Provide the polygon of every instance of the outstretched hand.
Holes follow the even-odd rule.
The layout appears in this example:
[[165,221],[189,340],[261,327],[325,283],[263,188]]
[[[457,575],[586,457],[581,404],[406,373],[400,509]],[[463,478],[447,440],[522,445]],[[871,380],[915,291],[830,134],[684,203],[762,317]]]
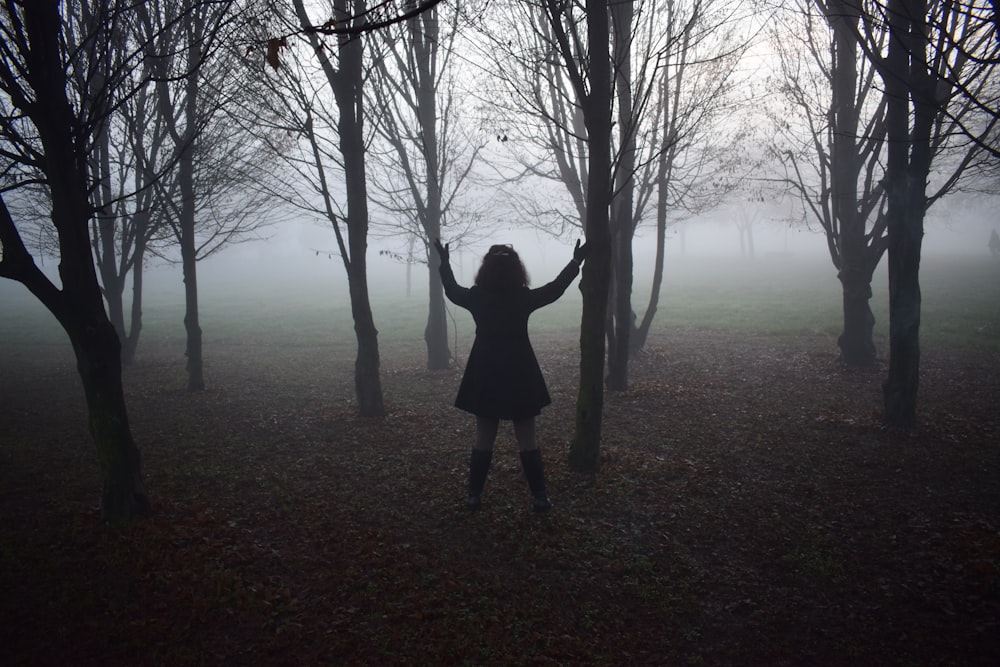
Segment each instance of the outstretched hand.
[[589,252],[589,245],[585,243],[581,246],[581,242],[578,238],[573,253],[573,260],[579,265],[581,265]]
[[435,239],[434,244],[439,256],[442,263],[447,263],[449,260],[449,244],[442,245],[440,239]]

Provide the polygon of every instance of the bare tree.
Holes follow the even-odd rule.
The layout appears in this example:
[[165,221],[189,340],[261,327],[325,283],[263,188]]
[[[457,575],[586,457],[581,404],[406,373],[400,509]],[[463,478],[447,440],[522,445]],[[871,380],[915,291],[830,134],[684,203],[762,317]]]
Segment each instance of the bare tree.
[[[583,267],[580,287],[583,297],[580,345],[580,382],[576,412],[576,424],[568,460],[575,469],[592,470],[598,467],[603,412],[606,320],[610,293],[612,246],[609,209],[613,192],[612,157],[613,88],[610,43],[609,3],[605,0],[588,0],[583,4],[543,0],[504,6],[504,13],[481,22],[480,33],[490,50],[484,50],[486,58],[498,58],[496,72],[502,88],[492,92],[483,104],[495,110],[497,140],[512,152],[518,164],[513,179],[533,176],[563,184],[569,202],[530,208],[528,218],[543,218],[560,226],[582,226],[591,251]],[[573,214],[566,214],[565,207],[572,207]]]
[[[851,34],[883,82],[886,146],[880,161],[885,198],[885,222],[890,294],[890,372],[883,386],[886,425],[907,430],[915,425],[919,370],[920,287],[919,270],[925,212],[937,199],[996,166],[998,152],[997,123],[1000,118],[996,69],[1000,56],[994,8],[988,2],[955,3],[920,0],[891,0],[887,2],[816,2],[843,32]],[[838,35],[837,42],[847,51],[846,39]]]
[[145,56],[154,77],[158,121],[162,123],[169,147],[162,147],[171,168],[157,182],[156,202],[162,209],[164,220],[179,250],[185,290],[185,318],[188,390],[204,389],[202,333],[198,301],[197,262],[235,241],[246,240],[268,219],[269,202],[257,188],[258,174],[266,168],[258,145],[247,141],[247,135],[224,115],[226,106],[246,103],[241,82],[233,76],[235,60],[233,52],[226,47],[221,31],[229,15],[224,5],[193,0],[178,2],[151,0],[137,7],[144,35],[159,34],[163,36],[156,45],[146,39]]
[[[127,366],[134,360],[142,327],[142,308],[143,270],[150,243],[156,236],[163,219],[155,202],[157,172],[150,166],[156,163],[163,136],[154,115],[148,87],[141,87],[133,97],[120,106],[115,123],[97,136],[97,154],[92,162],[92,171],[100,184],[94,195],[97,203],[98,214],[93,221],[91,234],[103,293],[108,306],[109,316],[122,343],[122,363]],[[132,290],[129,306],[130,316],[126,324],[125,288],[130,281]]]
[[[632,121],[636,143],[633,178],[623,184],[633,189],[631,212],[627,241],[631,248],[638,229],[652,219],[657,234],[652,283],[642,319],[622,311],[616,319],[633,328],[628,338],[628,354],[642,350],[658,308],[664,265],[667,228],[687,217],[718,206],[742,179],[730,176],[746,159],[746,151],[740,147],[748,133],[745,124],[732,116],[745,103],[735,95],[740,61],[750,43],[751,27],[739,3],[695,2],[669,2],[644,4],[632,28],[641,47],[633,59],[644,65],[635,67]],[[620,181],[626,168],[623,159],[615,167]],[[616,188],[616,200],[626,193],[622,188]],[[617,355],[624,356],[627,350],[619,349]],[[624,147],[624,136],[618,143]]]
[[[125,19],[127,7],[111,1],[91,5],[86,15],[76,3],[53,0],[5,0],[0,18],[3,45],[0,49],[0,96],[2,180],[0,203],[0,276],[21,282],[46,306],[67,333],[75,353],[87,403],[90,431],[97,447],[103,485],[101,513],[109,521],[126,520],[148,512],[149,503],[141,471],[140,456],[130,428],[121,379],[120,342],[105,310],[88,234],[95,210],[90,194],[94,186],[88,162],[95,153],[94,139],[116,105],[135,90],[119,86],[127,69],[136,65],[135,60],[115,61],[112,37]],[[34,184],[43,190],[51,207],[50,220],[58,241],[60,288],[41,272],[23,240],[20,223],[12,217],[9,202],[21,188]],[[73,71],[86,71],[99,83],[81,96],[68,78]]]
[[[167,169],[160,165],[160,152],[166,140],[162,119],[157,113],[152,87],[144,84],[152,78],[146,60],[124,74],[121,84],[135,90],[134,94],[121,101],[116,110],[98,129],[95,135],[95,150],[89,162],[92,177],[98,185],[92,195],[97,213],[91,224],[91,236],[102,289],[107,305],[109,317],[121,341],[123,365],[129,365],[134,360],[142,327],[142,311],[143,271],[148,249],[163,225],[162,207],[156,202],[157,181]],[[121,59],[127,58],[128,50],[139,50],[141,33],[137,29],[136,16],[131,16],[113,34],[112,44]],[[74,82],[82,92],[95,85],[83,72],[75,72]],[[125,288],[131,282],[130,317],[126,324]]]
[[[581,290],[583,297],[580,342],[580,382],[576,411],[576,425],[569,454],[569,464],[579,470],[593,470],[598,467],[603,409],[603,379],[605,355],[605,319],[610,289],[612,244],[609,211],[612,193],[612,71],[609,41],[608,0],[586,0],[584,18],[574,12],[568,3],[545,0],[543,8],[560,57],[565,68],[581,112],[587,140],[587,172],[584,229],[590,253],[582,271]],[[586,58],[580,58],[582,44],[586,44]]]
[[875,319],[870,307],[872,276],[887,246],[883,174],[885,153],[885,96],[879,93],[876,70],[862,58],[855,37],[861,14],[846,3],[835,0],[818,13],[814,0],[799,2],[788,16],[793,23],[776,27],[771,37],[780,57],[781,73],[775,88],[786,103],[773,108],[772,121],[778,130],[774,153],[789,172],[785,182],[796,192],[826,235],[828,249],[842,286],[843,330],[838,340],[842,361],[851,366],[866,366],[875,362],[876,350],[872,336]]
[[614,391],[625,391],[628,387],[629,340],[634,326],[631,296],[633,280],[633,259],[632,240],[635,228],[633,212],[635,203],[636,185],[635,181],[638,119],[636,111],[635,84],[633,69],[633,21],[635,17],[635,2],[627,1],[610,3],[610,20],[614,82],[618,152],[614,164],[614,194],[611,202],[610,221],[613,254],[607,328],[608,344],[608,373],[606,379],[607,387]]
[[[1000,118],[995,71],[1000,61],[1000,45],[991,7],[975,3],[959,6],[951,3],[922,0],[890,0],[864,17],[866,53],[876,64],[884,80],[887,99],[888,146],[886,163],[890,325],[890,362],[888,376],[883,384],[884,416],[887,426],[908,430],[915,426],[920,356],[919,335],[921,304],[919,273],[924,216],[928,206],[937,195],[928,196],[927,189],[934,153],[936,132],[943,124],[957,128],[969,149],[961,163],[969,166],[984,149],[997,156],[996,126]],[[889,45],[884,57],[871,48],[873,34],[884,27],[889,31]],[[960,177],[959,169],[944,183]],[[949,103],[959,100],[958,111]]]
[[[727,130],[722,122],[731,118],[735,66],[747,44],[747,22],[740,22],[741,10],[725,2],[641,2],[613,3],[610,8],[614,84],[613,191],[611,218],[613,241],[613,272],[607,325],[608,347],[608,389],[627,390],[629,355],[644,345],[658,306],[667,224],[720,200],[725,190],[710,185],[733,158],[731,149],[741,129]],[[565,186],[568,201],[561,208],[538,206],[534,218],[560,232],[568,225],[579,225],[585,217],[588,145],[583,113],[560,55],[552,28],[541,12],[528,4],[515,7],[512,25],[533,27],[510,38],[511,29],[499,29],[490,46],[505,54],[498,67],[508,103],[499,111],[510,138],[509,151],[521,168],[520,175],[552,180]],[[652,217],[656,219],[658,246],[653,288],[641,323],[632,308],[633,244],[637,228]],[[580,60],[586,58],[580,38],[570,41]]]
[[375,151],[370,162],[372,200],[390,215],[389,234],[404,232],[408,243],[421,239],[428,269],[429,303],[425,336],[428,369],[446,369],[452,360],[448,344],[447,315],[436,253],[430,251],[433,242],[443,236],[452,242],[459,238],[470,217],[466,214],[455,224],[448,220],[470,182],[469,176],[483,148],[484,140],[464,132],[458,115],[462,101],[457,97],[453,53],[458,13],[454,13],[443,31],[437,9],[432,8],[400,25],[381,31],[373,66],[372,85],[365,90],[372,100],[375,133],[387,147],[384,152]]
[[[311,12],[301,0],[295,0],[289,14],[279,5],[273,5],[271,15],[284,38],[272,38],[269,44],[281,43],[286,57],[268,56],[268,71],[259,78],[259,93],[252,124],[265,131],[260,136],[271,152],[272,174],[267,186],[272,196],[331,225],[346,274],[358,348],[355,366],[355,389],[360,413],[365,416],[384,415],[378,342],[368,289],[367,252],[369,225],[366,161],[372,134],[366,122],[364,83],[368,74],[363,41],[358,36],[369,24],[364,3],[336,0],[326,6],[330,19],[321,24],[314,21]],[[286,138],[279,143],[271,129],[280,130]],[[341,31],[328,38],[332,26]]]
[[[843,360],[850,365],[871,365],[877,356],[871,332],[875,321],[869,305],[873,272],[889,245],[887,112],[892,99],[889,69],[883,56],[892,29],[879,3],[861,3],[850,0],[814,0],[796,5],[797,26],[780,30],[776,44],[782,47],[783,92],[796,111],[775,118],[786,139],[778,153],[792,172],[789,181],[826,234],[829,251],[842,284],[844,327],[838,342]],[[936,119],[929,125],[928,148],[934,157],[923,180],[931,190],[923,199],[925,210],[947,193],[960,187],[983,167],[984,146],[995,122],[977,106],[990,101],[989,92],[974,99],[959,93],[967,85],[984,92],[983,67],[989,60],[977,24],[975,5],[962,10],[943,4],[927,6],[928,26],[936,22],[937,38],[927,41],[919,62],[940,82],[935,93]],[[966,47],[983,59],[973,66],[962,52]],[[800,34],[803,49],[788,48]],[[955,35],[961,35],[961,45],[954,44]],[[960,86],[947,83],[952,79],[963,82]],[[903,117],[897,108],[897,122]],[[975,137],[968,133],[975,126]]]

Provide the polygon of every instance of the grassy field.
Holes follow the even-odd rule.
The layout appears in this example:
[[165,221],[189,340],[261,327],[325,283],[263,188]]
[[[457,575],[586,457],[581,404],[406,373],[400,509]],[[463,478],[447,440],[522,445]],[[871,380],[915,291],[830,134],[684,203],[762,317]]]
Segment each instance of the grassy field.
[[[841,327],[841,288],[828,261],[760,257],[756,261],[682,258],[668,262],[654,328],[677,327],[786,336],[827,335],[834,344]],[[344,289],[285,281],[264,283],[235,278],[220,285],[207,280],[202,283],[200,316],[207,350],[216,342],[352,345],[354,335],[349,303]],[[987,258],[925,258],[922,269],[922,341],[926,346],[956,345],[991,351],[1000,348],[1000,263]],[[398,284],[380,284],[377,276],[373,279],[372,300],[381,342],[389,347],[422,344],[426,304],[425,293],[415,289],[413,296],[404,297]],[[11,347],[21,341],[59,345],[66,341],[53,318],[19,284],[0,284],[0,343]],[[183,344],[183,304],[180,289],[162,284],[147,293],[141,345]],[[530,327],[534,333],[576,336],[581,299],[574,285],[559,302],[533,315]],[[887,355],[888,295],[883,265],[873,283],[872,308],[876,318],[875,338],[881,352]],[[474,332],[470,316],[461,309],[450,308],[458,350],[468,349]],[[633,293],[633,306],[641,317],[649,300],[648,282],[638,277]]]

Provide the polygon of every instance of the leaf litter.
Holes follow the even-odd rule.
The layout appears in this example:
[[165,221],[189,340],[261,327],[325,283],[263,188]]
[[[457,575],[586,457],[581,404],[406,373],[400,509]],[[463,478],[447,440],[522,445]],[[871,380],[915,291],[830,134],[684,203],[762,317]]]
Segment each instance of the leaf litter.
[[451,407],[460,371],[424,371],[418,350],[383,351],[387,417],[363,420],[354,411],[349,362],[335,362],[328,348],[218,345],[208,351],[210,388],[201,394],[185,393],[170,349],[149,353],[125,374],[131,415],[154,505],[153,516],[121,529],[101,525],[94,504],[98,475],[71,364],[54,364],[43,374],[7,358],[0,396],[0,505],[0,586],[5,592],[0,619],[0,658],[6,664],[340,664],[771,664],[877,664],[994,665],[1000,658],[1000,458],[997,418],[998,360],[939,351],[923,363],[918,430],[906,436],[881,429],[879,400],[885,362],[863,371],[841,368],[822,336],[788,339],[669,329],[632,363],[630,391],[606,396],[601,472],[573,473],[564,463],[573,426],[576,364],[572,346],[554,335],[535,343],[555,400],[537,422],[555,509],[545,516],[532,515],[510,428],[502,430],[482,512],[468,515],[461,507],[473,420]]

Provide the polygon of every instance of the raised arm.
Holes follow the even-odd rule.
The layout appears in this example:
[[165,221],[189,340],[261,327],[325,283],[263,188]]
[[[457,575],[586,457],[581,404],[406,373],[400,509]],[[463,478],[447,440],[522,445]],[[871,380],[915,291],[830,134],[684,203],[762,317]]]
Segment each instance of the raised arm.
[[449,300],[461,307],[469,309],[471,303],[470,290],[459,285],[454,276],[449,259],[449,244],[442,245],[439,239],[435,239],[434,244],[440,259],[439,270],[445,294]]
[[531,291],[531,299],[532,309],[537,309],[552,303],[561,297],[570,284],[580,271],[580,267],[587,255],[588,249],[587,244],[581,245],[578,240],[571,260],[554,280],[547,284]]

